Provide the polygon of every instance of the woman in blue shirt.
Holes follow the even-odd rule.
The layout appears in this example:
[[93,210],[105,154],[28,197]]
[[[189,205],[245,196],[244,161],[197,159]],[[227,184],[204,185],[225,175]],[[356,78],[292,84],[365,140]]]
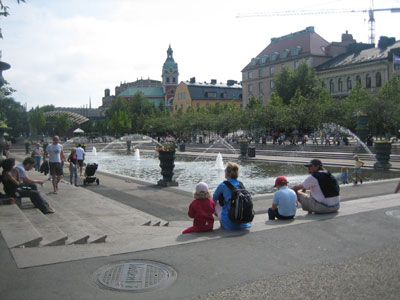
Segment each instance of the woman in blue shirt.
[[[226,230],[236,230],[248,228],[252,227],[252,223],[235,223],[231,221],[228,215],[231,203],[232,192],[227,185],[222,182],[218,186],[213,195],[213,199],[216,204],[215,210],[220,221],[222,227]],[[234,186],[239,188],[241,183],[237,180],[239,173],[239,167],[236,163],[228,162],[225,171],[225,178]],[[224,200],[224,204],[222,207],[219,203],[219,200],[222,196]]]

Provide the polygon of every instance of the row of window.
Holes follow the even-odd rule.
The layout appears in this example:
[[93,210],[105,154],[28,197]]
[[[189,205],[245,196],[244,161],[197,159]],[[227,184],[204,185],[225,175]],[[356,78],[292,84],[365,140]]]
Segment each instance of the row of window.
[[[329,89],[330,93],[339,92],[343,92],[344,90],[343,81],[340,77],[337,81],[337,89],[335,89],[335,80],[333,79],[332,78],[329,82]],[[382,76],[380,72],[375,73],[375,87],[381,87],[382,85]],[[369,73],[365,75],[365,88],[372,88],[372,83],[371,76]],[[352,79],[349,75],[346,80],[346,84],[347,90],[351,90],[353,86],[352,85]],[[360,75],[356,75],[355,79],[356,83],[362,84],[361,77]],[[325,88],[325,83],[323,80],[322,86]]]
[[290,52],[292,56],[298,56],[302,48],[301,46],[296,46],[291,49],[292,50],[286,49],[284,49],[279,52],[274,52],[269,55],[265,55],[260,58],[253,58],[252,61],[252,65],[256,65],[260,60],[261,58],[261,63],[264,64],[269,60],[272,62],[278,60],[276,59],[280,56],[281,59],[286,59],[288,56]]
[[166,83],[171,83],[169,82],[176,83],[176,78],[175,77],[171,77],[170,79],[170,77],[166,77]]
[[[269,69],[265,68],[259,68],[258,71],[258,78],[260,78],[264,76],[269,76],[267,75],[273,76],[275,73],[275,66],[270,66]],[[257,74],[254,69],[253,71],[248,71],[247,76],[248,79],[252,79],[256,77],[253,76],[253,74]],[[300,63],[300,60],[297,60],[293,62],[294,69],[297,69]],[[309,66],[311,62],[310,58],[306,58],[305,60]],[[269,74],[264,74],[266,70],[269,70]],[[282,67],[285,65],[283,64],[280,66]]]
[[[258,85],[258,91],[259,93],[263,93],[263,82],[259,82]],[[253,92],[253,84],[248,84],[247,87],[248,92],[251,93]],[[270,89],[273,89],[275,87],[274,82],[275,81],[271,80],[269,81]]]

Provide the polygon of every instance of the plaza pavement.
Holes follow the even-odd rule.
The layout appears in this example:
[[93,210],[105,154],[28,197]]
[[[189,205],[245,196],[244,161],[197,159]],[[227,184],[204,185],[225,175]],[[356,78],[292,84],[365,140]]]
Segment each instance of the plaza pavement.
[[[62,221],[81,224],[72,228],[97,230],[96,235],[107,235],[106,242],[53,246],[11,248],[7,246],[7,234],[12,226],[6,220],[8,206],[0,206],[0,258],[2,266],[0,272],[0,299],[227,299],[399,299],[400,293],[400,237],[399,228],[400,202],[399,195],[393,193],[398,179],[366,183],[362,185],[341,187],[342,203],[340,213],[331,215],[307,215],[299,209],[294,221],[268,221],[265,212],[272,202],[272,194],[256,196],[254,201],[257,214],[251,229],[247,231],[229,232],[219,229],[216,223],[214,232],[180,235],[181,231],[192,223],[186,214],[192,195],[176,188],[160,188],[153,183],[104,172],[96,172],[101,184],[75,187],[64,181],[60,185],[60,192],[56,195],[51,194],[51,185],[49,181],[41,191],[57,212],[47,217],[56,223],[67,227]],[[161,262],[174,268],[178,275],[176,282],[168,288],[144,293],[117,292],[99,288],[94,282],[93,273],[106,264],[132,259],[143,259]],[[30,171],[29,176],[44,179],[43,175]],[[29,201],[24,200],[24,211],[31,211]],[[296,162],[301,163],[310,160],[303,158],[296,158]],[[22,159],[24,155],[15,153],[16,158]]]

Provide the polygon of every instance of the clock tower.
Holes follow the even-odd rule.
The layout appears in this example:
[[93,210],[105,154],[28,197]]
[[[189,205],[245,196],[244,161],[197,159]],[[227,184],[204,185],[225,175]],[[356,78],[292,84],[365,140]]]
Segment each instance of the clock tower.
[[167,51],[167,58],[163,66],[162,71],[162,81],[163,89],[165,97],[165,106],[171,108],[173,104],[173,100],[176,89],[178,85],[179,74],[178,69],[178,64],[174,61],[173,56],[173,51],[170,45]]

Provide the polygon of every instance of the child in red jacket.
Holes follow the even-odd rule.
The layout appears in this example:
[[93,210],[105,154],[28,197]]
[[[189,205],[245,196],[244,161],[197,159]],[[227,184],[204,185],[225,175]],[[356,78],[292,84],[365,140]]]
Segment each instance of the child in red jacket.
[[211,195],[209,192],[207,183],[200,182],[196,187],[194,195],[195,200],[193,200],[189,207],[188,216],[193,219],[193,226],[190,227],[184,230],[182,233],[183,234],[195,232],[200,232],[209,231],[213,230],[214,219],[213,215],[215,210],[215,202],[211,199]]

